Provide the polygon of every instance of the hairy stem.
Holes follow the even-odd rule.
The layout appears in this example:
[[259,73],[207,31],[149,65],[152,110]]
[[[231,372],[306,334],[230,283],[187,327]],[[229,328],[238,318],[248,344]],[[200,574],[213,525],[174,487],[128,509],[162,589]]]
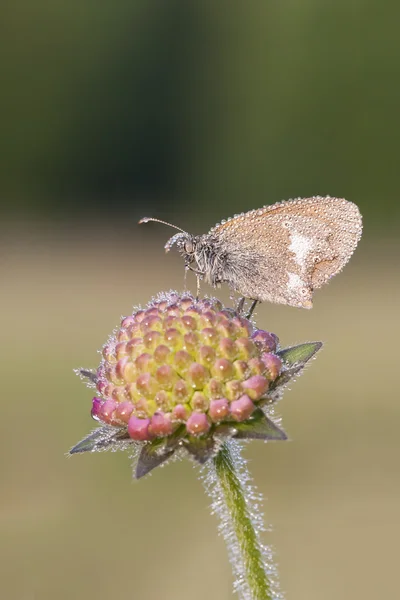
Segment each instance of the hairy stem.
[[277,589],[277,576],[276,569],[273,563],[271,550],[263,546],[260,540],[260,533],[263,529],[263,518],[260,508],[261,499],[249,482],[250,478],[246,464],[240,453],[240,448],[237,442],[230,441],[223,444],[218,454],[211,460],[207,462],[205,468],[207,472],[203,480],[207,490],[213,500],[212,504],[213,512],[217,513],[220,519],[220,530],[225,539],[234,573],[235,579],[235,589],[242,600],[277,600],[283,598]]

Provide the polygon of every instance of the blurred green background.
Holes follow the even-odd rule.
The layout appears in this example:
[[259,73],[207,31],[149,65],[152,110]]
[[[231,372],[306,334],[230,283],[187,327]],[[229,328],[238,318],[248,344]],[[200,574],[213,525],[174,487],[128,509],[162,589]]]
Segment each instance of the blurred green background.
[[[290,197],[331,194],[357,202],[364,216],[364,238],[346,270],[316,295],[312,312],[262,304],[258,311],[258,326],[277,332],[284,346],[307,340],[325,340],[325,349],[279,406],[291,443],[282,444],[251,443],[245,450],[257,485],[266,498],[266,520],[274,529],[263,538],[276,547],[283,588],[289,600],[395,597],[398,586],[400,408],[395,358],[400,330],[399,150],[400,58],[399,3],[355,0],[318,1],[210,2],[89,1],[76,3],[18,0],[1,5],[0,186],[1,367],[3,374],[0,491],[0,563],[1,597],[10,600],[39,600],[95,597],[99,600],[232,598],[232,581],[224,544],[220,539],[196,470],[188,461],[171,464],[138,483],[132,483],[128,458],[122,454],[83,455],[66,461],[64,453],[94,426],[89,414],[91,394],[71,372],[75,366],[97,367],[99,349],[121,316],[162,289],[183,287],[183,267],[176,254],[164,256],[163,244],[172,232],[161,226],[137,227],[137,220],[145,215],[169,220],[200,234],[223,217]],[[229,303],[227,290],[218,294]]]

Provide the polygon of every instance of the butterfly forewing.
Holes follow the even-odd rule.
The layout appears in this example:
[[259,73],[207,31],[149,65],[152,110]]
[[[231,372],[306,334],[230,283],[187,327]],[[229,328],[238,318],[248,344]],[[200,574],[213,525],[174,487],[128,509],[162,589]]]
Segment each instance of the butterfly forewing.
[[217,238],[220,250],[226,252],[227,260],[231,262],[233,273],[238,273],[237,265],[240,272],[234,281],[228,281],[235,290],[247,297],[309,308],[312,306],[312,291],[320,287],[341,270],[351,257],[361,236],[362,228],[361,216],[356,205],[343,199],[327,197],[313,197],[282,202],[237,216],[215,227],[209,232],[209,236]]

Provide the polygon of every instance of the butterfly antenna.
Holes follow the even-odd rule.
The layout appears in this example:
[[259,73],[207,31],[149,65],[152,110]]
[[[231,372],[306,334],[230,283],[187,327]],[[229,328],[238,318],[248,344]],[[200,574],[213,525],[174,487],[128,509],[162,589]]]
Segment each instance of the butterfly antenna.
[[179,231],[183,232],[181,233],[186,233],[184,230],[177,226],[162,220],[154,218],[144,217],[139,221],[139,225],[140,224],[146,223],[151,221],[161,223],[176,229]]

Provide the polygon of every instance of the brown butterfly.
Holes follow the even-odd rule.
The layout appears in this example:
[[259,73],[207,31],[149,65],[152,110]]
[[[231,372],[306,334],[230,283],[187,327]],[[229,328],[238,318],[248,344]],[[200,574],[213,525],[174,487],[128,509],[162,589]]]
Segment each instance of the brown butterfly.
[[142,218],[140,223],[152,221],[160,222],[174,227],[180,231],[168,240],[165,247],[168,252],[175,243],[185,260],[185,267],[195,272],[198,278],[215,287],[225,283],[245,298],[254,300],[253,308],[258,301],[267,301],[305,308],[312,308],[312,292],[326,283],[343,268],[355,250],[362,233],[362,218],[358,208],[355,204],[344,199],[318,196],[285,201],[237,215],[216,225],[207,234],[194,236],[171,224],[152,218]]

